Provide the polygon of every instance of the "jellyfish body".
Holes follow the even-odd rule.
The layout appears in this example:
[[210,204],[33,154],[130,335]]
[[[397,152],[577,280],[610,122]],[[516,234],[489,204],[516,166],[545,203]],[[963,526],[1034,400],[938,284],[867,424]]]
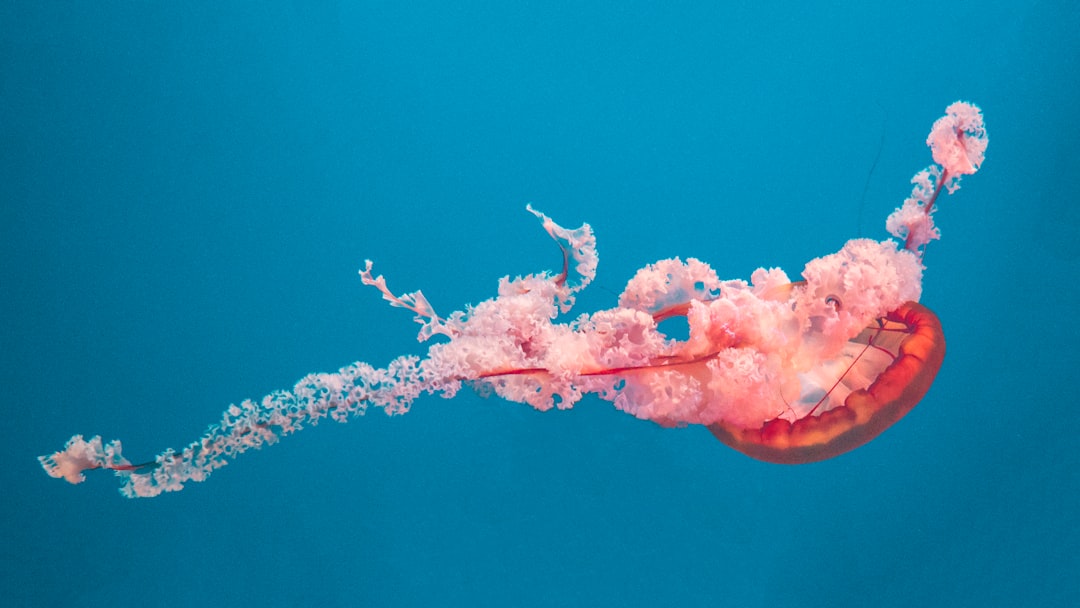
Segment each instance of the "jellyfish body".
[[[752,457],[770,462],[795,464],[832,458],[870,441],[910,411],[926,393],[943,361],[946,346],[938,319],[920,303],[924,246],[940,235],[931,218],[940,190],[956,191],[960,177],[977,171],[987,144],[979,109],[958,101],[935,125],[928,140],[939,163],[916,175],[912,196],[888,218],[887,228],[904,243],[855,238],[835,253],[810,261],[795,283],[780,269],[757,269],[749,281],[720,279],[704,261],[674,258],[645,266],[630,280],[616,307],[561,322],[579,292],[594,278],[598,260],[592,228],[566,229],[529,207],[564,253],[561,271],[501,279],[497,295],[463,311],[440,317],[420,291],[395,295],[368,262],[359,275],[392,305],[413,311],[420,325],[419,340],[432,342],[425,357],[401,356],[380,369],[359,361],[332,373],[310,374],[289,389],[230,406],[204,435],[181,450],[168,449],[149,462],[134,465],[122,455],[120,442],[73,436],[63,450],[38,458],[48,474],[79,484],[86,470],[104,468],[123,478],[123,495],[145,497],[182,489],[187,482],[202,480],[243,452],[266,445],[327,417],[340,422],[374,407],[400,415],[424,392],[453,397],[464,385],[542,410],[570,408],[589,393],[632,415],[665,426],[704,425],[724,443]],[[690,333],[685,340],[672,339],[659,329],[660,322],[673,316],[686,316]]]

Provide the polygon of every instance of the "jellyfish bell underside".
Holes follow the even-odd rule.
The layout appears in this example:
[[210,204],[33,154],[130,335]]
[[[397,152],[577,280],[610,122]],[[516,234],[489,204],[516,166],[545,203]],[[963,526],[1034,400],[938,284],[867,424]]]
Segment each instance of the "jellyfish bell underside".
[[[722,421],[708,425],[709,430],[723,443],[755,459],[778,464],[801,464],[829,459],[859,447],[872,440],[914,408],[928,391],[944,359],[945,343],[940,322],[934,313],[918,303],[909,301],[851,340],[840,358],[826,362],[804,375],[806,390],[798,397],[802,401],[814,400],[818,411],[794,420],[778,417],[765,421],[758,427],[744,427]],[[870,380],[869,384],[855,388],[844,383],[848,376]]]

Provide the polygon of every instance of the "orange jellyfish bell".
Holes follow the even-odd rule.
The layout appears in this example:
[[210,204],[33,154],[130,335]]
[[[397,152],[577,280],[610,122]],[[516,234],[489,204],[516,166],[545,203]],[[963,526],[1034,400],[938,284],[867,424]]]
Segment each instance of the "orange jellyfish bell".
[[[779,464],[802,464],[832,458],[869,442],[908,413],[924,396],[930,387],[942,363],[945,353],[945,341],[940,322],[934,313],[918,303],[908,302],[889,314],[874,327],[869,327],[850,342],[849,354],[852,358],[847,371],[862,364],[878,370],[861,370],[861,375],[872,373],[873,380],[868,387],[851,392],[841,405],[817,415],[808,415],[793,421],[777,418],[765,422],[758,428],[743,428],[721,421],[707,427],[723,443],[755,459]],[[891,362],[882,368],[861,355],[871,350],[889,355]]]

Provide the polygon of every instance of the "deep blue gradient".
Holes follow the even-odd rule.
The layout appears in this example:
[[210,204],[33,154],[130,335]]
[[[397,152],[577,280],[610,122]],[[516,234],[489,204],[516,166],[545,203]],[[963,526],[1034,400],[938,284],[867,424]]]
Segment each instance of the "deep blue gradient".
[[[867,3],[717,2],[361,2],[0,2],[0,353],[3,388],[0,597],[4,606],[997,606],[1080,606],[1080,482],[1075,420],[1080,262],[1079,10],[1074,2]],[[957,98],[982,106],[991,136],[985,168],[940,204],[942,241],[930,244],[923,300],[943,321],[950,349],[931,393],[907,418],[865,448],[824,463],[794,467],[760,464],[722,446],[704,428],[660,429],[589,397],[571,411],[546,413],[465,391],[453,400],[424,396],[405,417],[388,418],[377,411],[344,425],[324,423],[238,460],[205,483],[152,500],[123,500],[111,475],[100,471],[79,487],[46,477],[34,457],[57,450],[74,432],[120,439],[133,460],[190,443],[232,402],[288,387],[309,371],[332,371],[358,358],[379,366],[401,353],[422,353],[409,312],[387,307],[355,274],[368,257],[398,292],[421,289],[444,314],[492,296],[499,277],[556,267],[559,253],[524,207],[529,201],[564,225],[593,224],[601,257],[598,280],[579,301],[579,312],[609,307],[637,267],[673,255],[706,259],[723,278],[747,278],[758,266],[780,266],[791,274],[855,236],[885,237],[884,218],[909,194],[909,177],[932,161],[924,142],[932,122]]]

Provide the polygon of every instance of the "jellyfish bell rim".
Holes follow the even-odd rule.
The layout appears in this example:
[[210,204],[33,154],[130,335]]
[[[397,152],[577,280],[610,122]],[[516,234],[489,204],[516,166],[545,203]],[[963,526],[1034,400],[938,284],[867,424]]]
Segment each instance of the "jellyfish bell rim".
[[760,428],[744,428],[720,421],[707,427],[724,444],[754,459],[777,464],[805,464],[830,459],[868,443],[902,418],[922,400],[936,377],[945,356],[945,340],[940,321],[931,310],[915,302],[907,302],[885,316],[886,320],[907,325],[909,334],[900,344],[897,358],[879,374],[867,388],[851,392],[843,405],[817,415],[806,416],[793,422],[778,418],[765,422]]

